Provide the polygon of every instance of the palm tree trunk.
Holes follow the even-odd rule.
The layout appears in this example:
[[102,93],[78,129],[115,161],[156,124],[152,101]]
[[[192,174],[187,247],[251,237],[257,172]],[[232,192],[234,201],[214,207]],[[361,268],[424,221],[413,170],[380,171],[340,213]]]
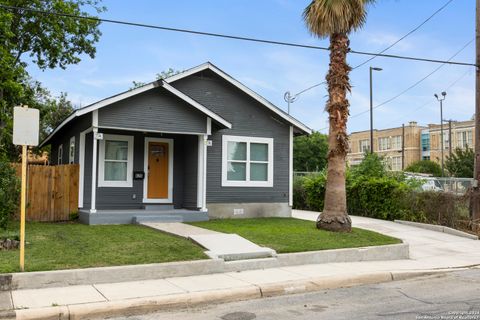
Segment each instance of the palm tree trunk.
[[348,151],[348,138],[346,128],[347,121],[349,113],[349,103],[346,98],[346,94],[350,89],[349,78],[348,74],[351,69],[348,65],[346,59],[349,48],[349,43],[348,36],[344,33],[336,33],[330,36],[330,64],[329,71],[326,77],[330,99],[329,97],[326,108],[329,114],[329,135],[328,140],[329,144],[328,157],[327,179],[324,206],[324,210],[319,216],[316,223],[317,228],[332,231],[351,232],[351,220],[347,213],[345,177],[346,165],[346,155]]

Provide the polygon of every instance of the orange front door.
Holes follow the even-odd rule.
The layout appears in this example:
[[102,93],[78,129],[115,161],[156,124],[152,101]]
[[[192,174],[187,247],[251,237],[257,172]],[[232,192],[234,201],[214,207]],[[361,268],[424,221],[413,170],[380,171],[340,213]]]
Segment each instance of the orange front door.
[[149,199],[168,199],[168,190],[169,156],[168,143],[160,142],[148,142],[148,178],[147,195]]

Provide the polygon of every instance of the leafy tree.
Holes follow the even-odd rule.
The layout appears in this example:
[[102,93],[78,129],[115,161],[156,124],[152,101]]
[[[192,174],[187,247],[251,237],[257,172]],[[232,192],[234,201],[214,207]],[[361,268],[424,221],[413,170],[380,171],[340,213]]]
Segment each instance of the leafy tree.
[[474,163],[475,155],[473,149],[467,147],[466,149],[456,148],[452,155],[447,157],[445,164],[445,167],[452,176],[458,177],[473,178],[474,172]]
[[[27,61],[31,61],[41,70],[58,67],[65,68],[69,65],[79,63],[82,56],[95,57],[95,45],[98,41],[101,34],[98,28],[99,22],[94,20],[78,19],[64,16],[49,14],[43,14],[21,9],[1,9],[0,14],[0,122],[0,150],[4,151],[9,159],[16,158],[16,150],[11,143],[11,133],[13,110],[13,106],[26,104],[34,108],[45,101],[35,101],[43,89],[39,84],[32,81],[26,71]],[[100,0],[0,0],[1,4],[9,6],[31,8],[43,11],[51,11],[74,15],[79,15],[93,17],[85,9],[99,13],[106,9],[100,5]]]
[[330,60],[329,69],[326,79],[329,97],[326,108],[330,120],[327,182],[325,196],[324,210],[317,220],[317,228],[333,231],[351,232],[351,221],[347,212],[345,171],[346,167],[346,157],[348,150],[348,138],[346,128],[349,111],[349,103],[346,97],[347,91],[350,91],[349,73],[351,68],[347,63],[347,54],[349,50],[349,33],[362,27],[366,21],[367,11],[367,5],[374,2],[373,0],[313,0],[306,8],[303,15],[306,24],[310,32],[317,37],[330,39]]
[[320,171],[325,168],[327,161],[327,152],[328,148],[327,135],[318,132],[314,132],[309,136],[301,136],[294,138],[293,153],[293,163],[294,171]]
[[[162,80],[172,76],[180,73],[184,71],[175,70],[171,68],[170,68],[167,70],[156,74],[156,80]],[[146,83],[139,81],[133,81],[133,87],[130,89],[134,89],[145,85]]]
[[377,178],[386,176],[387,174],[383,157],[379,156],[378,154],[374,153],[367,152],[364,158],[361,163],[351,169],[351,176],[355,178],[362,177]]
[[440,177],[442,174],[441,166],[437,163],[433,161],[429,160],[419,160],[409,165],[404,171],[409,172],[420,173],[431,174],[436,177]]

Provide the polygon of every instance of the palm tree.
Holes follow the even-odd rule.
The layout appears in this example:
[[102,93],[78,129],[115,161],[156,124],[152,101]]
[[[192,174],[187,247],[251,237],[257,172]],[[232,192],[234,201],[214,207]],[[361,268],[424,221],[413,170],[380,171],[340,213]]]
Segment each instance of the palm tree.
[[349,103],[345,95],[351,88],[349,81],[349,73],[351,69],[346,60],[349,49],[349,33],[362,27],[366,20],[366,8],[369,3],[373,4],[374,0],[313,0],[303,13],[303,17],[310,32],[320,38],[330,37],[330,65],[326,78],[329,96],[326,107],[329,114],[329,134],[328,141],[329,145],[328,156],[327,180],[324,205],[324,209],[317,219],[317,228],[333,231],[351,232],[351,220],[347,213],[345,179],[346,163],[345,159],[348,151],[348,138],[346,128],[349,111]]

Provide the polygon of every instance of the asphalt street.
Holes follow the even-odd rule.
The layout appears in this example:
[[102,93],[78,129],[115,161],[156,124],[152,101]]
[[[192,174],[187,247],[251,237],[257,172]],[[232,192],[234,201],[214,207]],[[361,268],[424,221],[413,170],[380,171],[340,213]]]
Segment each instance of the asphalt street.
[[110,318],[117,320],[178,320],[182,319],[203,320],[217,319],[222,320],[244,320],[263,319],[267,320],[290,319],[384,319],[459,319],[480,320],[480,268],[428,277],[371,285],[320,291],[314,293],[293,295],[216,305],[204,306],[181,310],[167,311],[137,316],[129,316]]

